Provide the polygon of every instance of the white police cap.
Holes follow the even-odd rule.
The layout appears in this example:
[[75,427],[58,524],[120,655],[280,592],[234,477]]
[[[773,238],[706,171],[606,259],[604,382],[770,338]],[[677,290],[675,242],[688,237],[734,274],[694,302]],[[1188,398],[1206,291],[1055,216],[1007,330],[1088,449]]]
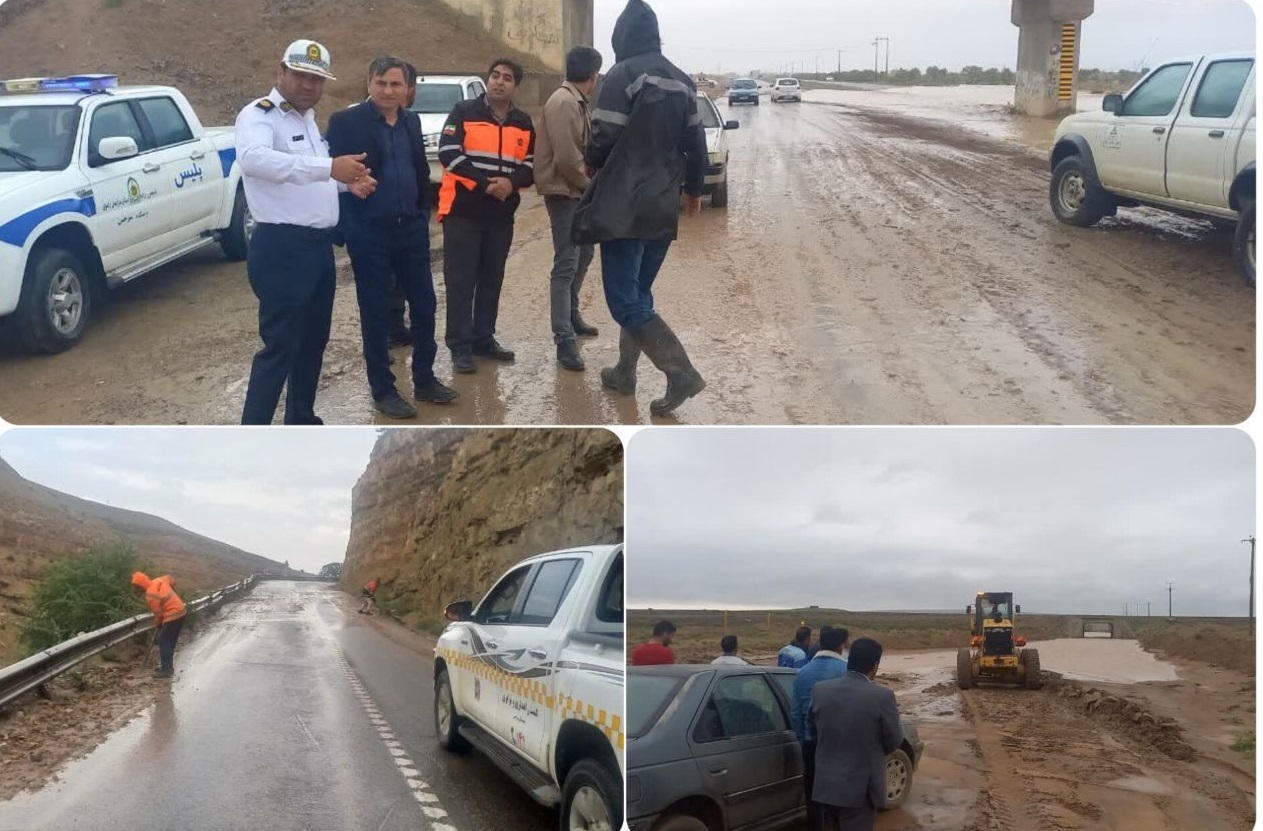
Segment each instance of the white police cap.
[[291,70],[312,74],[331,80],[337,80],[331,73],[331,60],[329,51],[321,44],[311,40],[304,39],[293,42],[286,50],[282,58],[282,63]]

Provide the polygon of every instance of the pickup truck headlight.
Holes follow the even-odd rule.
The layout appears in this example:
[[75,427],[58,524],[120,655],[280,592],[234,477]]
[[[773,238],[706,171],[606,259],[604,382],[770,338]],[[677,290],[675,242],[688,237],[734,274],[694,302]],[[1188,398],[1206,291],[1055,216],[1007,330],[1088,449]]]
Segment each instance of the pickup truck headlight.
[[722,155],[718,152],[710,152],[709,155],[709,161],[711,165],[717,165],[722,163]]

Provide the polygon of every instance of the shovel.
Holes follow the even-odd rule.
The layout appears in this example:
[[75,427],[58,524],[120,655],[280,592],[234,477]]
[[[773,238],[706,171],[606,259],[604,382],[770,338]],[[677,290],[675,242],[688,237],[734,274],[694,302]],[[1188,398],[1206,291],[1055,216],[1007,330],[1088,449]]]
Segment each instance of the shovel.
[[146,667],[161,628],[161,626],[157,626],[154,630],[153,636],[147,649],[142,664],[142,668]]

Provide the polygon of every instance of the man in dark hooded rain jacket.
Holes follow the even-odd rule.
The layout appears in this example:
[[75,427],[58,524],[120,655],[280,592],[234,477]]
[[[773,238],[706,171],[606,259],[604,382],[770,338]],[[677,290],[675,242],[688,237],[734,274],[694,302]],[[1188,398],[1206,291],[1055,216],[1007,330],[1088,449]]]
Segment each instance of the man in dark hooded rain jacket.
[[585,159],[596,173],[577,211],[573,235],[575,244],[600,244],[603,284],[612,317],[622,327],[618,365],[602,370],[602,385],[628,395],[635,391],[637,361],[642,350],[667,377],[667,394],[650,405],[655,415],[667,415],[703,389],[706,383],[692,365],[680,341],[653,307],[652,285],[678,232],[681,186],[686,210],[691,215],[700,210],[707,151],[693,80],[663,56],[656,13],[642,0],[630,0],[616,23],[612,40],[617,62],[604,80],[593,115],[593,128]]

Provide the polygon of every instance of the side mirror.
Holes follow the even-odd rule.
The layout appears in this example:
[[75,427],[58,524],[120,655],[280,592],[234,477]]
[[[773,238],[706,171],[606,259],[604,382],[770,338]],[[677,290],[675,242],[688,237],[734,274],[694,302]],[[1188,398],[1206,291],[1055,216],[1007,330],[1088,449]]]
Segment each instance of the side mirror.
[[1121,114],[1124,106],[1124,99],[1122,95],[1117,93],[1110,93],[1105,96],[1102,106],[1104,111],[1115,114]]
[[465,621],[469,619],[473,610],[473,602],[466,600],[453,603],[448,605],[445,610],[445,617],[448,621],[457,622]]
[[1018,605],[1015,608],[1015,613],[1017,614],[1021,614],[1021,607],[1022,606]]
[[736,130],[739,129],[739,121],[731,120],[724,123],[723,129],[726,131]]
[[972,615],[973,613],[973,606],[969,604],[966,608],[966,614],[968,615]]
[[134,157],[139,154],[139,149],[134,139],[130,137],[110,137],[101,139],[98,145],[98,154],[103,161],[112,161]]

